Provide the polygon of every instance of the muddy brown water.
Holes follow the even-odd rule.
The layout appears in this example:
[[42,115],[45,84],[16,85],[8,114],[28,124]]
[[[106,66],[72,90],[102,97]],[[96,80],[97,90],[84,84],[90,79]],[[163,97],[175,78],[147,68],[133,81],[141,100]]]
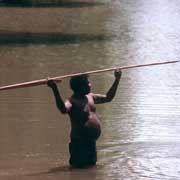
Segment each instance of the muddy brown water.
[[[156,179],[180,180],[180,63],[176,64],[128,70],[124,70],[118,91],[114,100],[110,103],[97,106],[97,112],[101,122],[102,134],[97,142],[98,156],[97,168],[74,170],[68,170],[68,148],[70,125],[68,117],[60,114],[56,108],[53,96],[48,86],[41,86],[0,92],[0,179],[5,180],[13,179],[24,180],[41,180],[62,179],[66,180],[93,179],[101,180],[138,179]],[[166,61],[167,60],[180,60],[180,26],[179,22],[180,14],[180,2],[176,0],[154,0],[146,1],[142,0],[132,1],[128,0],[100,1],[75,1],[62,4],[57,1],[51,1],[43,2],[39,0],[25,6],[9,3],[0,5],[0,86],[71,73],[117,66]],[[114,78],[111,72],[90,76],[93,92],[106,93]],[[71,95],[67,79],[58,85],[64,99]]]

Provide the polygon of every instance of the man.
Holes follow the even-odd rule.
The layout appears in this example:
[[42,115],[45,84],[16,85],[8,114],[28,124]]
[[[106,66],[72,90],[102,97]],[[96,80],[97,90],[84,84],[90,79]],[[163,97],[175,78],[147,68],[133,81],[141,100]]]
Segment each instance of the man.
[[70,80],[70,86],[73,92],[72,96],[64,102],[61,97],[57,87],[53,80],[48,80],[48,86],[52,88],[55,98],[57,107],[61,113],[70,115],[71,125],[71,133],[70,137],[71,141],[69,144],[70,159],[69,162],[72,167],[82,168],[95,165],[97,160],[96,144],[96,140],[97,140],[101,133],[100,123],[98,118],[96,112],[95,104],[99,104],[109,102],[114,98],[121,76],[121,70],[115,70],[114,74],[115,78],[114,82],[106,94],[106,95],[97,94],[91,93],[91,85],[88,79],[88,75],[83,75],[72,77]]

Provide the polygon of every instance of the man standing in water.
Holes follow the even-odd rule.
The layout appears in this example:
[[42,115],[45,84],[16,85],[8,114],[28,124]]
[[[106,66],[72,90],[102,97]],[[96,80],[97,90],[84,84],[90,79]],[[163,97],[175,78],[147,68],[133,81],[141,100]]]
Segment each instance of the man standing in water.
[[71,132],[70,137],[71,141],[69,144],[69,148],[70,158],[69,162],[72,167],[82,168],[95,165],[97,160],[96,141],[100,135],[101,131],[100,124],[99,120],[96,114],[95,104],[99,104],[109,102],[114,98],[121,76],[121,70],[115,70],[114,74],[115,78],[114,82],[106,94],[106,95],[97,94],[91,93],[91,85],[89,81],[87,75],[83,75],[72,77],[70,80],[70,86],[73,92],[72,96],[64,102],[61,97],[56,84],[52,79],[47,82],[48,86],[52,88],[55,98],[57,107],[61,113],[70,115],[71,125]]

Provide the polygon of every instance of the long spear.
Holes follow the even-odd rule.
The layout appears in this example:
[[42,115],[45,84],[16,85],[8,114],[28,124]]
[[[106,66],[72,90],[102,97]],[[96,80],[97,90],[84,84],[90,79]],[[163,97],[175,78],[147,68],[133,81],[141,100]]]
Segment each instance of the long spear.
[[129,69],[142,67],[149,66],[153,66],[167,64],[180,62],[179,60],[177,61],[169,61],[161,62],[146,64],[134,65],[128,66],[114,67],[105,69],[95,70],[84,72],[69,74],[55,77],[51,78],[47,78],[38,80],[31,81],[15,84],[4,86],[0,87],[0,91],[9,89],[22,88],[26,87],[35,86],[46,84],[48,80],[53,80],[57,82],[60,82],[62,79],[71,77],[76,76],[87,74],[101,73],[103,72],[112,71],[118,69],[124,70],[125,69]]

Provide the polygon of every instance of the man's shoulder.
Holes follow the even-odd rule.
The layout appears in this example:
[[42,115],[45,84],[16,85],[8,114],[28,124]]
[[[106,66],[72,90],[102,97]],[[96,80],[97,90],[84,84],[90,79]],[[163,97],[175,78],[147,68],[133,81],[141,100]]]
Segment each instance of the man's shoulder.
[[90,92],[90,93],[86,95],[88,96],[92,96],[93,98],[94,93]]
[[91,92],[92,93],[87,94],[87,97],[90,98],[94,98],[96,94],[95,94]]

